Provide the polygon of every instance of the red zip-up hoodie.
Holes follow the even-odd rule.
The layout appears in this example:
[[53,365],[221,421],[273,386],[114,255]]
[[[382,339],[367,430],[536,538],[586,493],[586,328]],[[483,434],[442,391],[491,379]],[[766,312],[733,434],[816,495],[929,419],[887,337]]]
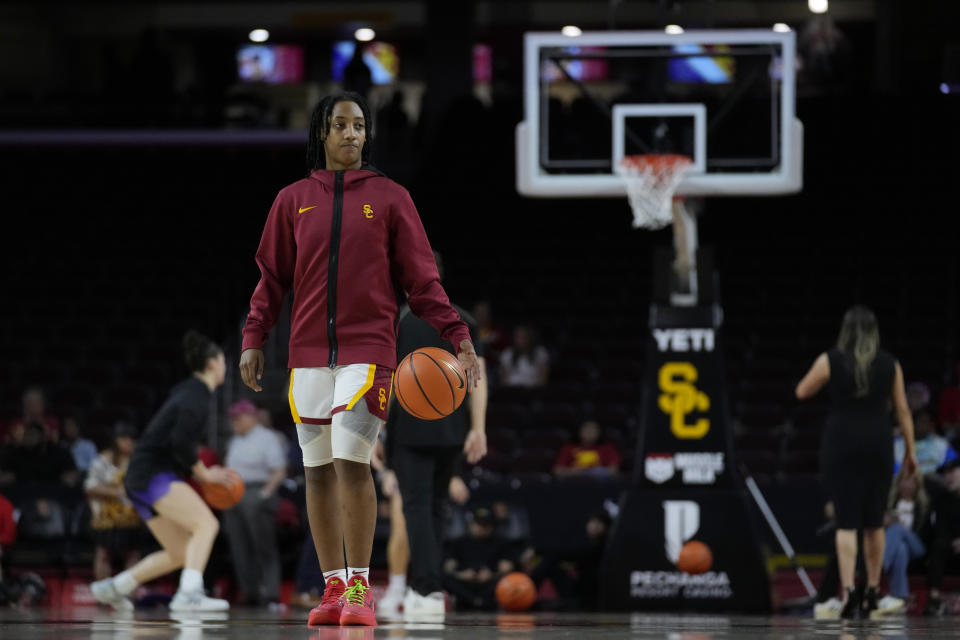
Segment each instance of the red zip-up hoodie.
[[262,276],[251,298],[250,311],[243,332],[242,349],[261,348],[276,321],[284,296],[292,284],[294,294],[288,368],[299,368],[371,363],[395,369],[397,300],[394,281],[406,292],[411,309],[459,349],[460,340],[469,340],[469,332],[443,290],[430,244],[408,191],[368,166],[362,169],[342,171],[319,170],[281,190],[270,210],[256,257]]

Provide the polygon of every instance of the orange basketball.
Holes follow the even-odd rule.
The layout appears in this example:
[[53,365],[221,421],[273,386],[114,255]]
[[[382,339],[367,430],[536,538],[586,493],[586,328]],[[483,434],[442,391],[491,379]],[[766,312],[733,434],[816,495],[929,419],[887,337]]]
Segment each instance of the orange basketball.
[[713,560],[712,552],[708,546],[702,542],[694,540],[690,540],[681,549],[677,563],[677,568],[681,571],[691,575],[696,575],[705,573],[711,568]]
[[507,611],[515,612],[527,610],[532,606],[536,599],[537,593],[536,586],[530,577],[520,572],[514,572],[506,575],[499,581],[495,589],[495,595],[500,605]]
[[218,483],[206,483],[202,484],[202,491],[204,499],[213,507],[220,510],[229,509],[238,503],[243,496],[245,491],[245,487],[244,483],[238,474],[233,469],[226,469],[231,475],[232,481],[229,486]]
[[466,393],[466,376],[457,358],[446,350],[433,347],[428,347],[414,350],[402,360],[397,369],[395,379],[396,397],[403,409],[413,416],[425,420],[435,420],[450,415],[461,405]]

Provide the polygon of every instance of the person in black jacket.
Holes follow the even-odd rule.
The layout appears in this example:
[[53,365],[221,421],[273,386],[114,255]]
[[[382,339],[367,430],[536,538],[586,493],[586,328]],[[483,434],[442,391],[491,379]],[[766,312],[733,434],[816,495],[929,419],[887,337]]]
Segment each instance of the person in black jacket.
[[[396,402],[391,404],[387,425],[387,463],[395,473],[402,502],[402,516],[405,521],[410,553],[410,585],[403,599],[404,616],[442,616],[446,608],[442,591],[443,517],[451,480],[463,455],[470,464],[478,462],[487,452],[485,425],[487,398],[487,380],[482,376],[458,410],[440,420],[424,421],[407,414]],[[399,315],[397,347],[398,362],[418,348],[438,347],[454,353],[454,345],[442,339],[433,327],[415,315],[404,304]],[[477,324],[469,313],[456,305],[452,305],[468,327],[480,361],[480,371],[485,368]],[[443,269],[441,257],[433,252],[442,281]]]
[[92,583],[91,590],[96,600],[120,610],[132,610],[133,606],[128,597],[140,584],[182,568],[179,587],[170,604],[171,611],[222,611],[229,608],[228,601],[205,597],[203,581],[203,573],[219,528],[218,521],[201,497],[186,482],[191,476],[203,483],[230,484],[231,476],[221,467],[208,468],[197,458],[197,448],[206,430],[209,410],[214,390],[223,383],[225,375],[224,353],[215,343],[191,330],[184,338],[185,360],[193,375],[175,387],[142,434],[130,459],[124,482],[127,493],[141,517],[162,548],[116,576]]

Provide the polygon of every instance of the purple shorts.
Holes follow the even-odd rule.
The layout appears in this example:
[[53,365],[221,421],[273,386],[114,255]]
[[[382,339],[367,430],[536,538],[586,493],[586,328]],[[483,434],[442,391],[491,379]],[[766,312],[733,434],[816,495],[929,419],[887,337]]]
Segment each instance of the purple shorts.
[[162,472],[153,476],[150,481],[146,490],[138,491],[127,491],[135,509],[145,523],[146,522],[159,514],[153,509],[153,504],[165,495],[169,490],[171,483],[183,481],[180,477],[171,472]]

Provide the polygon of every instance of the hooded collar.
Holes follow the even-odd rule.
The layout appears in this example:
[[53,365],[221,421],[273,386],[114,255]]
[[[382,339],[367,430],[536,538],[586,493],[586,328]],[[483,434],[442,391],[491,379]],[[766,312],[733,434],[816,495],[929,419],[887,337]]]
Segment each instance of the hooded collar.
[[[373,177],[384,176],[382,172],[372,165],[368,163],[364,163],[360,169],[354,170],[346,170],[342,171],[344,178],[344,186],[361,182]],[[328,169],[318,169],[311,172],[309,177],[322,183],[329,188],[333,188],[335,177],[337,171]]]

